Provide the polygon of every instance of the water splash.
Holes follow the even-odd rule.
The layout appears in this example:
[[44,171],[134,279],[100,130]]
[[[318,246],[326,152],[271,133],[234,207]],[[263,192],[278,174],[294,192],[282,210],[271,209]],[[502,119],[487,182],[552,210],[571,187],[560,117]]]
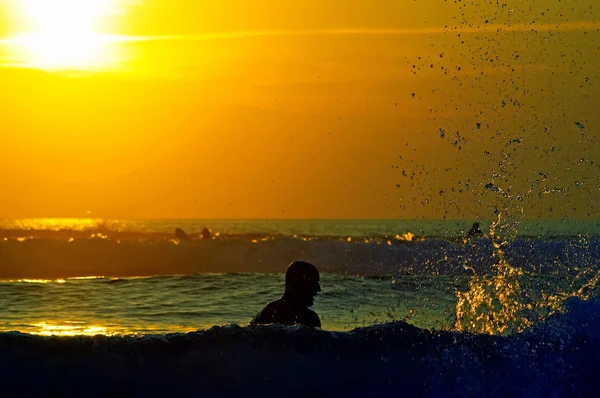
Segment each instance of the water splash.
[[499,226],[501,221],[501,215],[498,215],[497,221],[491,224],[489,234],[494,246],[497,259],[496,267],[496,274],[491,276],[473,276],[469,283],[469,290],[465,292],[457,292],[458,299],[456,307],[457,322],[455,326],[457,330],[491,334],[501,334],[522,331],[524,327],[531,325],[531,320],[518,316],[522,307],[519,298],[521,291],[519,277],[523,276],[523,271],[513,267],[506,261],[502,247],[507,241],[500,242],[496,230]]
[[587,300],[595,296],[598,292],[600,277],[600,270],[595,267],[576,268],[567,273],[557,270],[549,275],[528,271],[512,266],[506,259],[503,249],[509,242],[498,235],[497,230],[502,226],[500,214],[497,221],[491,224],[489,233],[495,252],[496,262],[494,266],[495,271],[494,275],[474,275],[469,282],[467,291],[457,293],[456,316],[455,328],[460,331],[498,335],[509,335],[522,332],[545,320],[549,316],[563,310],[565,301],[569,298],[576,297]]

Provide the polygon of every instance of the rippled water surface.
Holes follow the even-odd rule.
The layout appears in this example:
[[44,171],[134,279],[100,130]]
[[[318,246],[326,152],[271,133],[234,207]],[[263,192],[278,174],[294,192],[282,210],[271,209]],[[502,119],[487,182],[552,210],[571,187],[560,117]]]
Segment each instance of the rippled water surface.
[[[25,280],[0,283],[0,307],[6,309],[0,313],[0,331],[18,330],[25,332],[47,334],[96,334],[165,333],[179,331],[190,331],[212,326],[232,323],[245,325],[263,305],[281,295],[284,282],[283,275],[245,274],[207,274],[203,275],[115,279],[107,278],[52,280]],[[465,278],[408,276],[391,278],[367,278],[331,275],[322,275],[322,291],[316,298],[314,308],[320,315],[325,330],[348,330],[357,327],[405,318],[422,327],[449,327],[454,323],[453,316],[456,299],[454,292],[457,285],[465,286]]]

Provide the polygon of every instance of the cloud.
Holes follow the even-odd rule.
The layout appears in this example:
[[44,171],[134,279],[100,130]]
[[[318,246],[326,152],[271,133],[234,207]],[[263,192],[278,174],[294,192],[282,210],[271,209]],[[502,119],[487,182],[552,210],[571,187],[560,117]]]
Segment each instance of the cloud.
[[555,23],[507,25],[500,25],[488,24],[477,26],[433,27],[429,28],[346,28],[295,30],[259,30],[216,32],[212,32],[190,35],[144,36],[134,37],[130,36],[128,40],[133,41],[175,40],[182,41],[216,40],[261,37],[294,36],[399,36],[432,35],[451,33],[504,33],[521,32],[525,33],[548,32],[600,30],[600,21],[582,21],[567,23]]
[[[533,33],[553,32],[600,31],[600,21],[580,21],[565,23],[540,23],[505,25],[489,24],[478,25],[414,28],[337,28],[315,29],[273,30],[250,30],[215,32],[211,32],[189,35],[105,35],[94,35],[98,40],[108,45],[112,44],[144,42],[167,42],[171,41],[190,42],[221,40],[232,40],[248,38],[269,37],[304,37],[313,36],[317,37],[346,36],[380,36],[384,37],[405,36],[431,36],[445,34],[502,34],[520,32],[524,34]],[[13,67],[26,66],[10,55],[10,49],[22,47],[22,43],[27,34],[0,38],[0,67]],[[2,49],[9,49],[3,54]]]
[[[447,27],[415,28],[345,28],[281,30],[257,30],[212,32],[190,35],[147,35],[143,36],[121,35],[106,35],[107,41],[116,42],[170,41],[188,41],[217,40],[258,37],[297,36],[399,36],[434,35],[452,33],[504,33],[521,32],[525,33],[575,31],[600,31],[600,21],[579,21],[579,22],[502,25],[491,24]],[[15,43],[15,37],[0,38],[0,45],[9,45]]]

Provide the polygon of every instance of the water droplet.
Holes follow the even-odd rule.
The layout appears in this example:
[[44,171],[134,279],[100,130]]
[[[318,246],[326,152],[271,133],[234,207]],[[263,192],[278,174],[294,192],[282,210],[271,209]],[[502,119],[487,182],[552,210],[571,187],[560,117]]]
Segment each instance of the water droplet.
[[488,189],[494,192],[498,192],[498,188],[492,183],[489,183],[484,186],[485,189]]

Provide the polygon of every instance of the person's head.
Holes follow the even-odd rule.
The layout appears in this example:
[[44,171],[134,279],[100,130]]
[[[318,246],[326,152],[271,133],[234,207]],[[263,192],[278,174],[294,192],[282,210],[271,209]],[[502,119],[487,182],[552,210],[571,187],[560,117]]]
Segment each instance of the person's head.
[[294,261],[289,265],[286,273],[285,292],[286,297],[293,300],[299,304],[309,307],[313,305],[314,301],[314,296],[321,291],[319,282],[320,278],[319,273],[316,267],[308,262],[300,261]]

